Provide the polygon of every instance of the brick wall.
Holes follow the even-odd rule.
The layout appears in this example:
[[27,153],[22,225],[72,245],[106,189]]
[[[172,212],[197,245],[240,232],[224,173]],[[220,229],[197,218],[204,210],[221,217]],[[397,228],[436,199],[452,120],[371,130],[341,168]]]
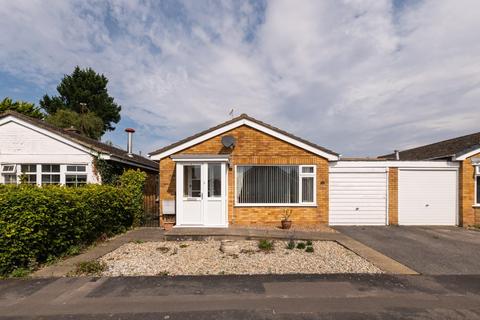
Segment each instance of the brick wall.
[[[230,225],[279,225],[285,207],[234,207],[234,200],[235,187],[234,182],[234,165],[273,164],[280,164],[285,165],[292,164],[317,165],[317,207],[289,207],[292,211],[291,219],[294,225],[309,226],[328,223],[328,160],[249,127],[242,126],[223,134],[181,151],[180,154],[231,154],[231,167],[228,172],[228,219]],[[175,163],[169,158],[165,158],[160,161],[160,200],[169,199],[175,199]],[[220,138],[225,135],[235,136],[237,142],[235,148],[231,150],[223,147]]]
[[388,206],[389,221],[389,225],[398,225],[398,168],[389,168],[388,177],[388,195],[389,199]]
[[459,190],[460,214],[460,225],[467,226],[475,224],[480,224],[480,208],[474,208],[473,205],[475,201],[475,169],[472,163],[471,158],[478,158],[480,154],[475,155],[463,161],[462,161],[459,173],[459,182],[460,186]]

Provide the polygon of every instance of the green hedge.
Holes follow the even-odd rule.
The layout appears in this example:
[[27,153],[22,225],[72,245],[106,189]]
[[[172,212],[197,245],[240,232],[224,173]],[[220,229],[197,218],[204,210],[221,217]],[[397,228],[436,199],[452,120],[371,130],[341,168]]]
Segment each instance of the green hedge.
[[54,258],[64,255],[73,247],[90,244],[104,234],[109,236],[123,232],[137,222],[143,207],[143,188],[146,175],[140,171],[128,170],[122,176],[123,181],[118,186],[100,185],[88,185],[77,188],[70,188],[59,186],[37,187],[25,185],[0,187],[0,275],[4,276],[19,268],[30,268]]

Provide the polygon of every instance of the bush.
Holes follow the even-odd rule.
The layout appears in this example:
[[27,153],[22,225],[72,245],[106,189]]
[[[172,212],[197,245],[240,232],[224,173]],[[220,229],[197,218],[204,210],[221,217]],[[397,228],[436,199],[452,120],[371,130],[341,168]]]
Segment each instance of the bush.
[[261,239],[263,240],[259,240],[258,244],[258,248],[264,251],[269,251],[273,250],[273,241],[265,240],[267,239]]
[[141,178],[131,178],[139,173],[130,169],[124,175],[133,179],[129,184],[125,181],[118,186],[98,185],[88,185],[76,188],[68,188],[60,186],[50,186],[38,187],[27,185],[14,186],[10,185],[0,187],[0,276],[8,275],[17,268],[25,268],[30,269],[41,263],[49,261],[73,251],[79,251],[76,247],[90,244],[104,234],[109,236],[123,232],[134,224],[143,205],[143,196],[139,198],[139,190],[142,191]]
[[297,249],[305,249],[306,246],[304,242],[299,242],[297,245]]

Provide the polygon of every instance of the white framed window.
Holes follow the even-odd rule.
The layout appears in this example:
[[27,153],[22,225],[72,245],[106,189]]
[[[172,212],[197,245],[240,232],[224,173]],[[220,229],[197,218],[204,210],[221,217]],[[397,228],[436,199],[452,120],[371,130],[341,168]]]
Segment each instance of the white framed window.
[[65,180],[65,185],[70,187],[74,187],[84,185],[87,183],[86,165],[67,165],[66,167]]
[[316,166],[311,165],[236,165],[236,206],[312,206],[316,205]]
[[41,167],[41,183],[42,185],[55,184],[60,184],[60,165],[58,164],[42,164]]
[[476,165],[475,168],[475,204],[476,206],[480,206],[480,165]]
[[21,177],[22,183],[30,184],[34,185],[37,184],[37,165],[35,164],[21,164],[21,173],[22,173]]
[[16,164],[3,164],[0,171],[3,179],[3,183],[6,184],[17,184],[17,176],[16,171],[17,167]]
[[1,173],[4,174],[12,174],[16,173],[16,165],[14,164],[3,164],[1,167]]

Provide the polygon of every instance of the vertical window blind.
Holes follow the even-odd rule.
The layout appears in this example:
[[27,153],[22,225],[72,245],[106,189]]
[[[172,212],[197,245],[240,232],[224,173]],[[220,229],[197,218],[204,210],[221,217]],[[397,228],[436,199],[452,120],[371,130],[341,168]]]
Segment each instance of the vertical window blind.
[[[282,165],[276,165],[274,166],[237,166],[236,176],[237,180],[236,191],[237,203],[242,204],[291,204],[314,203],[314,181],[315,179],[313,166],[306,167]],[[312,168],[308,170],[300,172],[300,168]]]

